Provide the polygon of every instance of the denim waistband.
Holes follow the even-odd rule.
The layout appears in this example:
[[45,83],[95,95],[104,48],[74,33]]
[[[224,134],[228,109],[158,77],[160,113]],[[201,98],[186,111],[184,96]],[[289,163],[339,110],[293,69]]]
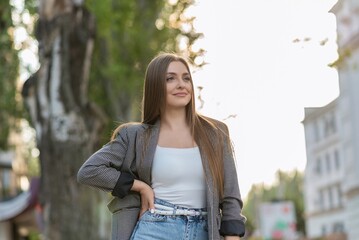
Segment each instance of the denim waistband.
[[188,208],[176,205],[161,199],[155,198],[155,209],[150,209],[150,212],[156,214],[160,215],[173,216],[205,216],[207,215],[206,208]]

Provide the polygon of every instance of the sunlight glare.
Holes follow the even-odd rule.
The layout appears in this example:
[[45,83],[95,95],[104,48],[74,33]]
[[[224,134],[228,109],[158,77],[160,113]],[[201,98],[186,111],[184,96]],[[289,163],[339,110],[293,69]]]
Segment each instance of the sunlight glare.
[[[275,172],[279,169],[287,171],[295,169],[304,171],[306,160],[304,131],[301,122],[304,116],[304,107],[324,106],[337,97],[339,93],[338,76],[336,69],[327,66],[338,58],[336,39],[336,17],[328,12],[336,1],[289,0],[259,0],[247,1],[223,0],[220,5],[210,1],[198,0],[192,11],[196,17],[194,24],[197,31],[204,33],[204,38],[200,40],[200,46],[206,50],[204,61],[209,63],[194,73],[195,84],[202,86],[201,97],[205,102],[201,112],[220,120],[224,118],[230,129],[237,157],[239,178],[242,194],[246,196],[252,184],[262,182],[269,184],[275,180]],[[231,115],[238,117],[226,119]]]

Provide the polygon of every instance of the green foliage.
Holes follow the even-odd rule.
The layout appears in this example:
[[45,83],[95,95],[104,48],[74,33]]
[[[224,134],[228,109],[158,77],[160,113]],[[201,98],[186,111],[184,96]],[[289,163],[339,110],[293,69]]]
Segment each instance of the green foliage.
[[29,240],[38,240],[42,239],[41,234],[35,231],[34,231],[30,232],[30,233],[28,237]]
[[27,173],[29,177],[36,177],[40,176],[40,163],[39,156],[40,152],[38,148],[36,148],[35,130],[30,127],[26,121],[27,125],[23,124],[22,129],[23,127],[23,133],[25,130],[30,137],[31,135],[30,139],[29,136],[24,143],[25,144],[24,151],[24,156],[27,161]]
[[39,160],[38,158],[30,157],[28,160],[28,166],[27,173],[28,171],[28,176],[33,177],[37,176],[36,177],[40,176],[40,165]]
[[[111,120],[124,122],[125,121],[139,120],[140,108],[140,102],[142,94],[142,86],[145,69],[150,60],[160,51],[185,52],[192,60],[197,56],[202,54],[203,50],[192,52],[190,46],[202,35],[195,32],[193,26],[194,18],[186,17],[184,13],[193,2],[188,0],[180,0],[175,4],[171,4],[167,1],[159,0],[148,1],[144,0],[127,0],[121,1],[105,0],[101,1],[87,0],[86,5],[96,17],[97,28],[94,57],[93,57],[90,81],[90,98],[99,104],[107,113]],[[115,126],[111,123],[105,132],[107,141],[110,132]],[[179,41],[187,41],[187,48],[179,49]],[[184,24],[188,27],[183,28]]]
[[14,28],[11,16],[12,7],[10,5],[8,0],[0,0],[0,71],[0,149],[8,149],[8,137],[11,129],[15,128],[16,124],[15,118],[20,114],[18,101],[16,101],[17,93],[16,87],[19,63],[18,52],[13,48]]
[[34,16],[37,15],[38,6],[37,5],[39,4],[38,0],[24,0],[24,9],[30,13],[30,15]]
[[[12,130],[19,130],[19,119],[24,116],[21,97],[19,91],[18,85],[20,61],[18,56],[20,51],[28,45],[25,43],[15,47],[14,40],[15,29],[20,26],[25,28],[28,32],[32,32],[31,24],[28,25],[23,22],[23,15],[25,12],[30,14],[35,12],[35,8],[36,0],[28,0],[24,1],[25,9],[19,9],[11,5],[11,1],[7,0],[0,0],[0,149],[9,149],[8,139],[9,135]],[[21,1],[17,3],[21,5]]]
[[245,201],[245,206],[243,211],[244,215],[249,219],[246,224],[249,232],[253,232],[258,225],[258,220],[257,216],[260,203],[265,202],[279,200],[285,200],[292,201],[295,207],[297,223],[297,230],[305,234],[304,206],[303,183],[303,175],[300,171],[295,170],[291,172],[284,172],[279,170],[276,175],[277,181],[272,186],[267,186],[263,184],[253,185]]

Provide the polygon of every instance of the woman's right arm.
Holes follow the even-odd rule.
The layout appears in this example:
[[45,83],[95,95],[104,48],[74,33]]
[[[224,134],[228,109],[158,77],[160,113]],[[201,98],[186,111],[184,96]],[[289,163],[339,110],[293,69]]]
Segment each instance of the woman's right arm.
[[129,141],[126,128],[124,128],[119,131],[117,138],[112,141],[93,154],[81,167],[77,175],[78,182],[84,184],[101,189],[105,191],[110,191],[112,195],[121,198],[127,195],[129,191],[137,191],[141,196],[141,210],[140,215],[147,210],[154,208],[154,194],[152,189],[149,185],[142,181],[134,179],[134,177],[129,173],[119,171],[125,158],[128,147]]
[[87,185],[98,188],[105,191],[111,191],[113,196],[124,197],[129,192],[133,184],[134,177],[129,173],[119,171],[125,158],[128,147],[129,141],[126,126],[120,130],[120,131],[115,139],[104,146],[89,157],[81,167],[78,172],[77,177],[78,182]]

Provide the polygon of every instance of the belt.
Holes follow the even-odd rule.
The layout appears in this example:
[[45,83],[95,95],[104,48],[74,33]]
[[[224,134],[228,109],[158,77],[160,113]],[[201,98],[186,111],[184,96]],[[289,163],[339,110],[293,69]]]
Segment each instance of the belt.
[[193,216],[203,216],[207,215],[207,212],[205,211],[189,209],[179,209],[155,204],[156,209],[150,209],[149,211],[153,214],[165,215],[167,216],[174,215]]

